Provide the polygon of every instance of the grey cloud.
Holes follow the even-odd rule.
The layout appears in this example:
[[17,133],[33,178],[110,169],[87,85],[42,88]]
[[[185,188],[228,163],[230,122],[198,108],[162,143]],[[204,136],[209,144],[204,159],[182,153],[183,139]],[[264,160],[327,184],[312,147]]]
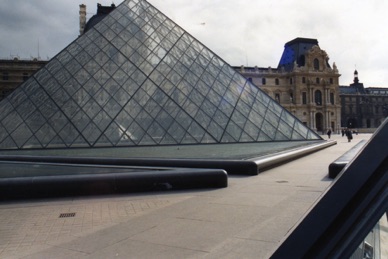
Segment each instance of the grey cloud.
[[[341,74],[340,83],[347,84],[353,80],[353,72],[356,64],[363,82],[368,86],[388,86],[388,82],[385,70],[387,63],[385,43],[388,38],[388,32],[385,27],[388,22],[388,17],[385,13],[388,8],[388,2],[380,0],[367,1],[335,0],[320,1],[316,0],[292,0],[260,1],[242,0],[238,1],[226,0],[197,0],[193,1],[183,0],[149,0],[149,2],[172,19],[231,65],[270,66],[276,67],[283,50],[284,43],[298,37],[317,38],[321,46],[330,56],[330,63],[336,62]],[[18,54],[23,57],[36,56],[39,40],[41,58],[52,57],[78,37],[79,4],[83,3],[87,5],[88,18],[95,13],[97,2],[109,6],[113,0],[2,0],[0,7],[0,58],[14,54]],[[123,1],[114,1],[117,6]]]

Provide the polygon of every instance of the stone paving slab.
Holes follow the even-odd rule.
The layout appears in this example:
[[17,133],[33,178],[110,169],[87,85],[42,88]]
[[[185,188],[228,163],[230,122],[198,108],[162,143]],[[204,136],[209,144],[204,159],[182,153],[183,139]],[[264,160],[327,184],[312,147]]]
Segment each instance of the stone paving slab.
[[[126,221],[131,218],[139,216],[183,200],[188,197],[163,197],[143,197],[140,199],[137,197],[114,197],[110,198],[98,197],[74,200],[69,200],[63,199],[58,201],[50,200],[37,202],[31,201],[27,203],[23,202],[18,202],[7,204],[0,204],[0,258],[7,257],[35,247],[46,248],[59,243],[96,232],[105,228],[111,227]],[[75,213],[74,217],[59,218],[62,213],[71,213]]]

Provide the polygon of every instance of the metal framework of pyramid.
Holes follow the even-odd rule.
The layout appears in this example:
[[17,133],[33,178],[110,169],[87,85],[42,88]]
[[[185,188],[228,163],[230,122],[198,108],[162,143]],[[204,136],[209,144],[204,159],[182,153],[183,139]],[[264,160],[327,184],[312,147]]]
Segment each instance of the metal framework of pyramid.
[[146,1],[142,0],[126,0],[94,27],[74,41],[0,103],[0,149],[53,148],[164,145],[259,142],[266,141],[315,140],[322,139],[262,91],[252,84],[225,62]]

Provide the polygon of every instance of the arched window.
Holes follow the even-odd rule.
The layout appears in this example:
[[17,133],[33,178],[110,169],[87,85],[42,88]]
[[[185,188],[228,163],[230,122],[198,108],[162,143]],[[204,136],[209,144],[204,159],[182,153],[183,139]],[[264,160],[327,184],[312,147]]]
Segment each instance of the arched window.
[[319,84],[320,80],[317,76],[316,80],[316,84]]
[[306,78],[304,77],[302,77],[302,83],[306,83]]
[[262,85],[265,85],[266,83],[266,78],[262,78]]
[[315,101],[316,105],[322,105],[322,92],[320,90],[316,90],[318,91],[315,91]]
[[320,64],[319,66],[319,61],[316,57],[316,59],[314,59],[314,70],[319,70]]
[[293,79],[291,77],[290,79],[290,85],[294,84],[293,83]]
[[275,80],[275,84],[278,85],[279,85],[279,79],[277,77]]

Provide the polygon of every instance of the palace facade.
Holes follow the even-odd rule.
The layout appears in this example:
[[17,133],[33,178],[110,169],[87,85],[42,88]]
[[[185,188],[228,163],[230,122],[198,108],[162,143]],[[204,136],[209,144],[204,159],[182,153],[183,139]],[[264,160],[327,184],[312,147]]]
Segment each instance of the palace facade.
[[348,86],[340,86],[341,110],[342,126],[355,129],[362,132],[373,132],[378,127],[379,127],[388,115],[388,88],[370,87],[365,88],[363,83],[359,82],[359,75],[357,69],[354,73],[354,78],[353,83]]
[[39,60],[35,58],[31,60],[23,60],[16,58],[8,60],[4,59],[0,60],[0,101],[10,93],[18,86],[23,82],[27,80],[30,76],[47,63],[48,61]]
[[329,63],[329,57],[327,53],[320,48],[316,39],[302,38],[297,38],[285,44],[284,51],[277,68],[241,67],[235,67],[235,69],[274,99],[306,125],[320,133],[325,133],[330,128],[336,133],[341,127],[341,103],[339,95],[339,79],[340,75],[334,62],[332,66]]

